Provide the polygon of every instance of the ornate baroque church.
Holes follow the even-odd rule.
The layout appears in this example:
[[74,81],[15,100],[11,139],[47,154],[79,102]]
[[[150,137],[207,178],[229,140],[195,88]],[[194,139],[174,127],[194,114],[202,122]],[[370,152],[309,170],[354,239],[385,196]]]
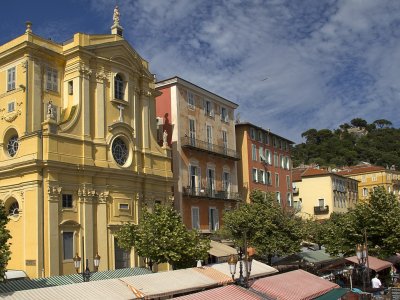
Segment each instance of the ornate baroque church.
[[110,34],[91,35],[79,33],[75,34],[72,39],[60,44],[36,35],[32,32],[32,25],[27,21],[25,33],[0,47],[0,200],[4,202],[10,218],[8,226],[12,234],[11,259],[7,268],[24,270],[32,278],[75,273],[73,258],[76,254],[89,260],[89,268],[94,270],[93,260],[97,253],[101,258],[99,270],[103,270],[142,265],[142,261],[133,251],[127,252],[118,247],[114,235],[122,223],[128,221],[137,223],[142,207],[147,206],[150,210],[154,203],[172,201],[172,180],[170,151],[168,146],[160,147],[156,140],[156,126],[154,76],[150,73],[148,63],[122,38],[123,30],[119,21],[119,11],[116,7]]

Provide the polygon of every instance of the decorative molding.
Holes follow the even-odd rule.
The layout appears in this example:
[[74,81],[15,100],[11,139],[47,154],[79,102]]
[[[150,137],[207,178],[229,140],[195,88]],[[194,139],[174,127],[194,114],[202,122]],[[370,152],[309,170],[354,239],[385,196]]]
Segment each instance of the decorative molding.
[[20,109],[19,110],[8,113],[7,113],[1,117],[1,120],[4,120],[8,122],[12,122],[13,121],[22,113]]
[[109,72],[105,72],[104,69],[101,69],[97,71],[95,77],[96,75],[96,79],[101,80],[101,81],[108,80],[109,74]]
[[91,76],[92,72],[92,70],[87,66],[83,63],[80,63],[79,66],[79,70],[80,74],[81,74],[88,77]]
[[24,60],[26,61],[21,62],[22,72],[25,73],[26,73],[28,65],[28,60]]
[[146,89],[147,90],[141,89],[143,90],[139,90],[140,95],[147,96],[149,97],[152,96],[152,92],[151,91]]
[[26,88],[17,87],[19,88],[13,89],[15,90],[8,91],[2,94],[0,94],[0,98],[2,98],[6,96],[8,96],[12,94],[16,93],[20,91],[23,91],[24,93],[25,89]]
[[93,201],[96,197],[97,195],[95,190],[91,188],[91,186],[84,184],[82,184],[82,187],[78,189],[78,196],[80,201],[84,202]]
[[48,189],[48,197],[49,201],[59,202],[61,194],[62,190],[62,187],[58,186],[59,185],[51,186],[49,184]]
[[110,194],[111,193],[107,190],[106,190],[102,192],[98,195],[98,199],[100,203],[106,203],[108,201]]

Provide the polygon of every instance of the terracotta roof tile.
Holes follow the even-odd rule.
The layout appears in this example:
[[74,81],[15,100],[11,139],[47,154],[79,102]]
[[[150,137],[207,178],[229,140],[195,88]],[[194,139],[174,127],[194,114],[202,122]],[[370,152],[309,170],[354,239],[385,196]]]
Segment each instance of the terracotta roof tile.
[[337,173],[343,176],[357,174],[369,173],[374,172],[378,172],[385,171],[385,168],[381,166],[353,166],[345,169]]

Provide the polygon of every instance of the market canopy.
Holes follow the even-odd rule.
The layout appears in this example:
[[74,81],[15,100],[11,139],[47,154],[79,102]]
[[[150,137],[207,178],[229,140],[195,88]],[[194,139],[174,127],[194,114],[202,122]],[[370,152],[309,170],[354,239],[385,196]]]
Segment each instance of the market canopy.
[[325,294],[334,289],[339,287],[338,285],[329,281],[302,270],[297,270],[289,272],[256,280],[250,287],[254,290],[265,294],[272,298],[275,298],[281,300],[301,300],[312,299]]
[[350,292],[350,290],[345,288],[336,288],[325,294],[314,299],[315,300],[326,300],[339,299],[343,296]]
[[205,291],[187,295],[181,297],[173,298],[179,300],[213,300],[217,299],[222,300],[252,300],[269,299],[269,298],[258,295],[252,292],[248,289],[243,288],[235,285],[226,286]]
[[[382,260],[372,256],[368,256],[368,264],[370,265],[367,265],[368,268],[375,271],[376,272],[383,270],[392,266],[392,263],[387,261]],[[356,264],[358,265],[359,264],[357,256],[354,256],[346,258],[346,260]]]
[[229,246],[222,243],[211,240],[211,244],[210,245],[211,247],[209,251],[208,252],[210,255],[218,257],[223,257],[228,256],[232,254],[237,255],[237,252],[235,248]]
[[274,265],[280,265],[298,263],[303,262],[307,262],[316,264],[336,260],[339,258],[331,256],[323,250],[315,250],[317,251],[312,251],[302,252],[296,253],[283,258],[275,262]]
[[[250,278],[256,278],[274,274],[278,272],[278,270],[268,265],[253,259],[251,272],[250,274]],[[228,263],[218,263],[220,264],[216,264],[208,265],[208,266],[230,277],[231,277],[231,275]],[[239,266],[237,266],[237,269],[235,274],[235,278],[239,278]],[[244,276],[246,276],[246,272],[244,266],[243,268]]]

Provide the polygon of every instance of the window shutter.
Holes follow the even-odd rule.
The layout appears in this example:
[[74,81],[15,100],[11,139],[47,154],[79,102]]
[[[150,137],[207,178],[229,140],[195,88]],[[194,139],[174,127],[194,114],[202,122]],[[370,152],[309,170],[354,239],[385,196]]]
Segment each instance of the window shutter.
[[200,192],[200,189],[202,189],[201,178],[201,169],[202,168],[198,167],[198,188]]
[[219,229],[219,216],[218,209],[215,209],[214,219],[215,229]]

